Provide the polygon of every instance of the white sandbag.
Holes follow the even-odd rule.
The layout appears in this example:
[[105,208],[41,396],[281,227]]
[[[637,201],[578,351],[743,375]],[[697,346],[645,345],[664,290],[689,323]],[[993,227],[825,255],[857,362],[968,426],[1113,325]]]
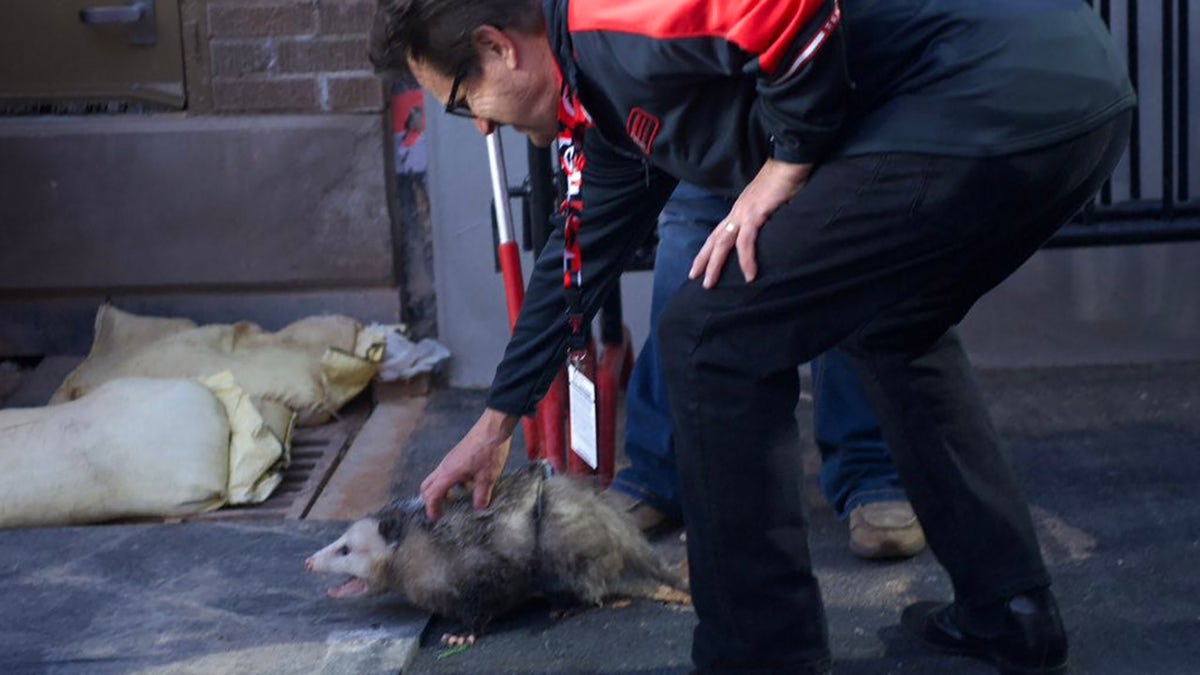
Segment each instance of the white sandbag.
[[189,380],[132,378],[111,381],[78,400],[56,406],[0,410],[0,527],[82,524],[129,517],[186,515],[213,509],[225,504],[228,488],[230,427],[225,409],[215,395],[201,383]]
[[305,318],[271,334],[251,322],[199,326],[188,320],[137,316],[104,304],[97,313],[93,346],[88,358],[67,377],[51,399],[51,404],[78,399],[102,384],[120,377],[205,377],[229,370],[254,400],[280,402],[298,414],[297,424],[318,424],[328,420],[331,414],[365,388],[378,370],[386,339],[382,330],[366,330],[349,317],[333,315]]

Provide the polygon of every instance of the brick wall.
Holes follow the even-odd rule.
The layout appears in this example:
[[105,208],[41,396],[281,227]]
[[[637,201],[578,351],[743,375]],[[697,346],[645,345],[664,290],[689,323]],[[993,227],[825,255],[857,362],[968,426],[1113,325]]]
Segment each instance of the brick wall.
[[369,64],[367,36],[375,6],[375,0],[184,0],[185,44],[193,42],[186,58],[188,81],[189,109],[200,112],[250,113],[319,112],[373,112],[383,108],[383,86]]

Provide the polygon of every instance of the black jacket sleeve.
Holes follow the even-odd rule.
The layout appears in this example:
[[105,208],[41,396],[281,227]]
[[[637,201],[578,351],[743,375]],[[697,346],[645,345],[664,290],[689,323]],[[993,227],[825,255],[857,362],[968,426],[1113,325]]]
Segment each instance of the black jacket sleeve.
[[822,9],[794,42],[782,66],[773,73],[757,72],[756,89],[760,95],[757,104],[773,142],[772,157],[791,163],[815,163],[823,159],[841,135],[851,85],[847,68],[844,33],[839,4],[833,0],[826,0]]
[[[590,321],[609,291],[613,291],[629,258],[655,227],[657,216],[677,183],[675,179],[640,160],[611,147],[594,128],[584,135],[585,163],[581,191],[583,206],[579,237],[582,266],[581,302],[585,320]],[[486,406],[513,415],[530,414],[548,389],[559,368],[565,364],[568,330],[566,324],[566,302],[563,287],[563,233],[556,229],[537,258],[526,292],[524,303],[503,358],[497,368]]]

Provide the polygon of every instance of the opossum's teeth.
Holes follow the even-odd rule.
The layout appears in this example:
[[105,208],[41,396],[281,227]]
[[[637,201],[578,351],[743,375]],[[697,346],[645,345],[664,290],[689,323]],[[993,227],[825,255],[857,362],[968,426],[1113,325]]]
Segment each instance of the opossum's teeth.
[[331,598],[339,598],[352,597],[366,594],[369,590],[365,580],[358,577],[352,577],[339,586],[331,587],[327,592],[327,596]]

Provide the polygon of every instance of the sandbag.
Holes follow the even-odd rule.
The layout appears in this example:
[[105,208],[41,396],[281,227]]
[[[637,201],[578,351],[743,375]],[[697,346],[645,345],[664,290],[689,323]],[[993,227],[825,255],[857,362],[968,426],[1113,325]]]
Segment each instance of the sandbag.
[[[227,371],[201,381],[178,379],[122,378],[104,384],[80,399],[52,407],[0,409],[0,527],[84,524],[125,518],[183,516],[215,509],[223,505],[264,501],[281,479],[293,412],[276,410],[267,414],[276,417],[270,425]],[[285,429],[285,438],[278,437],[271,427]]]
[[205,377],[228,370],[261,409],[261,401],[281,403],[297,413],[297,425],[322,424],[339,408],[365,388],[378,370],[385,343],[383,330],[367,330],[348,317],[333,315],[305,318],[273,334],[249,322],[200,326],[189,320],[138,316],[104,304],[97,313],[93,346],[86,360],[67,377],[51,399],[52,404],[78,399],[106,382],[123,377],[155,377],[182,378]]
[[226,371],[200,380],[217,398],[224,408],[230,430],[227,452],[229,470],[225,495],[225,503],[233,505],[259,503],[266,500],[282,480],[282,472],[290,462],[291,434],[295,413],[278,403],[255,401],[236,381],[230,372]]
[[201,383],[189,380],[132,378],[112,381],[78,400],[55,406],[0,410],[0,527],[39,526],[91,523],[127,517],[186,515],[214,509],[225,503],[228,483],[230,427],[225,409],[213,393]]

